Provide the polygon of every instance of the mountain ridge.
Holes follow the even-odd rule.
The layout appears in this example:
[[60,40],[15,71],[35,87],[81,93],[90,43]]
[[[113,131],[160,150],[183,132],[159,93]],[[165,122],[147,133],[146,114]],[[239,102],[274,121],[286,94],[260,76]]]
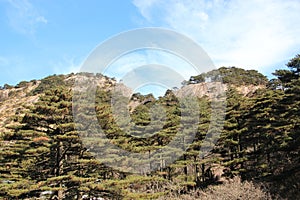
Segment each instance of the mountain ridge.
[[[82,72],[74,74],[74,73],[63,75],[50,75],[40,80],[22,81],[15,86],[11,86],[7,85],[0,90],[0,131],[9,131],[4,127],[8,124],[12,124],[14,120],[13,117],[16,114],[21,116],[24,111],[24,106],[31,106],[38,101],[40,95],[47,89],[60,84],[65,84],[71,89],[74,85],[76,80],[87,78],[102,89],[112,90],[113,87],[117,86],[118,90],[123,92],[123,95],[129,98],[131,94],[133,94],[132,90],[121,83],[118,83],[115,79],[99,74],[86,73]],[[213,96],[223,93],[230,88],[234,88],[244,96],[252,95],[256,90],[266,88],[266,84],[255,85],[251,84],[238,85],[229,83],[215,82],[197,82],[191,83],[191,80],[189,84],[185,84],[179,89],[171,91],[179,98],[189,95],[195,96],[201,98],[206,96],[210,98]],[[131,99],[128,103],[128,109],[132,112],[138,106],[143,103],[140,99]],[[196,78],[191,77],[192,81]],[[258,73],[259,77],[263,75]],[[226,68],[219,68],[223,70]],[[239,69],[238,67],[233,69]],[[150,94],[140,96],[146,96]],[[205,74],[210,74],[209,72]]]

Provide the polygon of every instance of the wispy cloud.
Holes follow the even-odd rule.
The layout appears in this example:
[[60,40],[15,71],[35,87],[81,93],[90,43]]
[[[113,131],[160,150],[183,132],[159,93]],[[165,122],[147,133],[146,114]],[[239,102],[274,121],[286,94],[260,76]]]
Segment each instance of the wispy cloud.
[[53,72],[56,74],[68,74],[73,72],[74,73],[79,72],[83,61],[80,59],[75,59],[74,57],[70,57],[64,56],[61,60],[61,61],[55,63],[51,63],[51,65],[53,68]]
[[47,24],[48,20],[41,14],[40,13],[38,9],[33,6],[33,4],[31,4],[29,0],[6,0],[9,4],[7,11],[8,22],[11,27],[16,31],[22,34],[29,35],[33,35],[36,31],[39,26],[43,24]]
[[199,74],[199,70],[195,69],[192,65],[180,57],[169,52],[160,50],[146,49],[134,51],[124,55],[117,59],[108,66],[104,72],[104,74],[110,77],[114,77],[130,88],[135,92],[140,92],[143,94],[153,93],[156,97],[164,95],[165,91],[174,87],[181,87],[182,81],[190,78],[190,76]]
[[247,1],[241,0],[164,0],[166,1],[133,0],[134,5],[138,8],[149,25],[162,26],[166,26],[188,35],[198,41],[211,57],[217,66],[231,66],[233,65],[246,68],[253,68],[262,70],[275,64],[281,62],[290,58],[299,52],[300,38],[300,28],[299,24],[300,14],[300,1],[294,0],[288,0],[284,1],[278,0],[266,0],[262,1],[258,0]]
[[[108,66],[104,73],[105,75],[116,77],[118,80],[122,78],[133,71],[137,68],[142,66],[154,64],[155,65],[163,65],[169,68],[170,70],[182,75],[181,76],[185,79],[180,80],[188,79],[192,75],[197,75],[199,72],[191,65],[187,62],[178,56],[171,53],[165,51],[157,50],[146,49],[144,50],[138,50],[124,55],[116,60]],[[164,76],[168,77],[171,74],[166,74],[160,73],[160,76]]]

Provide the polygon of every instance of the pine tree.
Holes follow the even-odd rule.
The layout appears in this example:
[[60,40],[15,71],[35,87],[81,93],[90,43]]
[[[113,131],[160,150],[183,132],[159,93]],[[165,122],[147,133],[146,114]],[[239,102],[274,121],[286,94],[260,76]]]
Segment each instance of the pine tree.
[[[248,169],[250,176],[262,177],[270,174],[274,165],[272,159],[275,155],[278,150],[278,147],[283,140],[285,135],[282,132],[280,127],[282,123],[282,120],[277,106],[282,96],[281,90],[277,90],[275,91],[266,89],[258,92],[262,92],[254,98],[254,101],[249,113],[247,116],[247,120],[246,125],[248,129],[245,139],[249,141],[248,146],[252,151],[248,152],[249,159],[248,166],[252,169]],[[255,174],[250,173],[251,171]]]
[[[8,135],[6,139],[13,142],[10,149],[4,152],[11,152],[11,156],[3,155],[3,161],[7,167],[10,167],[12,158],[15,160],[15,167],[8,180],[13,182],[13,184],[5,185],[6,189],[5,195],[13,197],[33,196],[38,197],[44,191],[49,191],[51,198],[65,199],[74,198],[80,199],[83,194],[92,190],[96,193],[101,193],[94,184],[95,181],[102,178],[104,167],[89,154],[83,146],[81,140],[73,122],[72,109],[72,93],[70,89],[63,87],[58,87],[47,91],[22,119],[20,126],[14,127],[14,131],[12,135]],[[18,178],[12,178],[13,175]]]
[[241,122],[243,113],[242,106],[243,99],[242,95],[237,92],[234,88],[229,88],[227,92],[227,96],[226,98],[227,104],[225,122],[222,134],[218,144],[220,153],[222,157],[222,164],[230,168],[232,174],[239,174],[239,170],[242,170],[242,162],[244,161],[243,152],[243,147],[241,139],[242,135],[243,129]]

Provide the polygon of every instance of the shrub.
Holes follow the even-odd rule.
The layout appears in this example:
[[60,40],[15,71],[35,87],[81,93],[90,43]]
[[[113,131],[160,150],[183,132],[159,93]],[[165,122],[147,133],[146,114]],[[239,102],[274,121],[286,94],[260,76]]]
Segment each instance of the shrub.
[[26,87],[28,83],[27,81],[22,81],[16,85],[15,88],[19,88]]
[[170,194],[170,196],[162,198],[160,199],[164,199],[171,200],[171,199],[178,200],[192,200],[196,199],[205,200],[267,200],[271,199],[271,198],[270,194],[266,192],[258,186],[255,186],[254,183],[247,181],[242,182],[240,178],[241,177],[235,177],[226,183],[219,185],[211,186],[204,190],[200,190],[200,189],[190,192],[189,194],[181,195],[174,196],[174,194]]
[[66,84],[64,80],[65,79],[64,75],[51,75],[53,76],[49,76],[41,80],[41,82],[32,92],[33,95],[39,94],[45,92],[47,90],[55,88],[61,86],[65,86]]

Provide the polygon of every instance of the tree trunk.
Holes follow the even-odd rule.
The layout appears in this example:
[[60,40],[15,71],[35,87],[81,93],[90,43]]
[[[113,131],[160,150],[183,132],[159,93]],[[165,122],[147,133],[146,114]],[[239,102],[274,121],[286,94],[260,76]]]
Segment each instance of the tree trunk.
[[186,162],[187,158],[186,160],[186,155],[184,155],[184,159],[185,163],[184,166],[185,164],[184,169],[185,180],[187,183],[187,179],[188,171]]
[[[58,141],[57,144],[57,150],[56,165],[57,163],[56,170],[56,177],[61,176],[63,172],[63,159],[61,158],[63,150],[63,143],[60,141]],[[64,196],[64,192],[61,188],[61,190],[58,190],[57,194],[58,200],[62,200]],[[62,188],[62,183],[61,184],[60,182],[59,187]]]

